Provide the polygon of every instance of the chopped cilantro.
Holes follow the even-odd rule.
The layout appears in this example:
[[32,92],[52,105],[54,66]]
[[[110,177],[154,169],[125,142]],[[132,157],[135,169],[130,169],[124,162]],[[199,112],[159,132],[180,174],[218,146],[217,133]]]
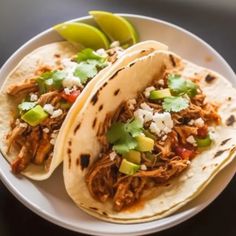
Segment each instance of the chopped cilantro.
[[125,130],[131,134],[133,138],[134,137],[135,137],[139,135],[143,132],[143,126],[141,122],[137,119],[134,119],[128,123],[125,124]]
[[55,71],[48,71],[46,72],[45,72],[42,74],[41,75],[42,78],[45,79],[51,78],[54,72]]
[[85,62],[80,62],[82,63],[79,63],[74,73],[75,76],[79,77],[82,84],[86,84],[87,81],[92,78],[96,75],[98,71],[97,70],[96,65],[92,64],[89,64]]
[[117,123],[113,123],[109,129],[107,133],[107,138],[109,142],[109,143],[113,144],[121,139],[122,139],[122,137],[126,134],[125,125],[124,123],[120,122],[115,122]]
[[52,72],[47,72],[43,73],[40,77],[36,79],[36,81],[39,87],[40,94],[46,93],[47,92],[52,89],[58,89],[58,90],[62,88],[62,82],[65,77],[65,73],[62,71],[50,71]]
[[21,111],[27,111],[31,109],[36,106],[36,102],[22,102],[22,103],[18,105],[18,109]]
[[61,89],[62,87],[62,83],[65,77],[65,73],[62,71],[54,71],[54,73],[52,75],[53,83],[53,87],[57,89]]
[[45,79],[41,77],[40,77],[36,79],[36,81],[38,85],[40,94],[43,94],[47,92],[45,83]]
[[197,85],[190,80],[187,80],[178,75],[174,74],[170,74],[168,77],[168,87],[170,88],[172,95],[178,96],[179,95],[187,94],[190,97],[194,97],[197,93]]
[[137,142],[134,137],[138,136],[141,132],[142,134],[143,129],[142,124],[137,120],[135,119],[126,123],[119,122],[113,123],[107,133],[107,138],[109,143],[114,144],[113,146],[113,150],[120,154],[123,154],[127,152],[132,149],[133,149],[137,147]]
[[87,48],[83,50],[77,54],[77,56],[76,60],[78,63],[92,59],[92,60],[96,60],[102,62],[104,62],[106,59],[106,57],[104,57],[96,53],[96,52],[89,48]]
[[170,112],[178,112],[182,110],[187,108],[189,103],[187,99],[182,97],[178,97],[170,96],[172,97],[168,97],[164,98],[164,100],[162,104],[162,105],[165,111]]
[[113,146],[113,150],[120,154],[124,154],[128,152],[129,152],[129,150],[135,149],[137,146],[137,142],[132,136],[127,133],[126,134],[119,142],[118,142],[114,145]]

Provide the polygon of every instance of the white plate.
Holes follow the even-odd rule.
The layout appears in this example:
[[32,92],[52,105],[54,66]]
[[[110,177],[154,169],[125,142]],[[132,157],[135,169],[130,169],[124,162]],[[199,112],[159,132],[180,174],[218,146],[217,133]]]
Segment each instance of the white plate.
[[[10,168],[4,158],[0,158],[0,176],[2,181],[17,199],[37,214],[50,221],[63,227],[80,232],[95,235],[141,235],[159,231],[173,226],[191,217],[196,214],[204,208],[218,196],[226,186],[234,175],[236,168],[236,160],[229,166],[222,171],[199,197],[174,214],[163,219],[147,223],[123,225],[104,222],[96,219],[88,215],[77,208],[67,195],[63,185],[62,170],[61,166],[50,179],[43,182],[34,182],[24,178],[17,178],[10,172]],[[154,39],[169,45],[170,49],[183,57],[203,66],[216,70],[227,78],[235,85],[235,76],[231,68],[219,54],[206,43],[191,33],[176,26],[156,19],[135,15],[122,14],[135,25],[140,35],[140,40]],[[60,38],[51,28],[30,40],[24,45],[5,63],[0,72],[1,84],[6,76],[20,60],[24,56],[35,48],[48,43],[60,40]],[[86,23],[91,21],[89,17],[75,19]]]

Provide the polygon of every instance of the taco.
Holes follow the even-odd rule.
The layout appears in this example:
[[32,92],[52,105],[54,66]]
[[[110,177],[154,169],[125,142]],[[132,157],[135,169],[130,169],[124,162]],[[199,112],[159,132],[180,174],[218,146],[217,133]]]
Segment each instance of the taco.
[[[128,53],[119,47],[113,48],[106,51],[102,49],[95,51],[88,48],[78,52],[69,42],[58,42],[49,44],[41,47],[35,50],[24,58],[9,75],[1,88],[0,97],[1,110],[0,113],[1,117],[0,124],[1,152],[10,163],[13,173],[21,173],[30,178],[37,180],[42,180],[49,177],[57,166],[60,164],[63,158],[60,152],[57,151],[59,146],[62,145],[63,136],[70,121],[66,119],[69,112],[72,116],[78,112],[86,98],[92,90],[93,86],[111,70],[113,65],[117,68],[128,62],[146,54],[156,49],[168,49],[165,45],[151,41],[140,45],[140,47],[134,46],[128,49]],[[129,53],[130,57],[125,56]]]
[[[236,100],[235,91],[227,80],[217,73],[195,65],[170,52],[164,51],[155,51],[144,57],[137,59],[115,72],[94,90],[84,104],[64,138],[64,179],[67,192],[75,203],[83,210],[99,218],[107,221],[125,223],[143,222],[161,218],[170,214],[178,209],[197,196],[206,187],[216,174],[233,160],[236,148],[235,111],[233,104]],[[223,95],[221,88],[225,89]]]

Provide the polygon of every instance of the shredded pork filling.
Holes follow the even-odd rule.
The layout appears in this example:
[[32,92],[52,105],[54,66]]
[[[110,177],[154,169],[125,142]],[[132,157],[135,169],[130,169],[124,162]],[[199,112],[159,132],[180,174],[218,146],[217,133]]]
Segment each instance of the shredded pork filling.
[[[74,71],[71,71],[71,66],[76,68],[76,56],[66,60],[66,64],[70,68],[66,68],[62,61],[60,61],[54,71],[61,71],[65,70],[67,74],[62,83],[63,86],[57,89],[59,76],[58,78],[55,87],[50,88],[42,92],[40,85],[43,82],[39,83],[36,79],[27,79],[20,83],[9,86],[7,91],[8,95],[12,97],[12,99],[17,99],[22,98],[22,101],[29,99],[30,95],[33,96],[33,101],[31,98],[30,102],[34,102],[39,105],[48,113],[48,117],[35,126],[32,126],[23,120],[20,114],[17,113],[11,124],[11,129],[7,136],[8,153],[13,151],[17,152],[16,157],[11,165],[13,173],[19,173],[22,171],[31,163],[38,165],[44,165],[45,169],[49,169],[57,134],[68,112],[71,105],[91,78],[89,77],[82,85],[80,80],[79,84],[77,84],[80,78],[74,78]],[[119,55],[119,53],[124,50],[119,47],[110,49],[106,52],[103,50],[106,55],[107,53],[107,61],[110,63],[114,63]],[[35,76],[36,78],[47,74],[53,72],[53,68],[46,65],[39,68],[35,72]],[[71,87],[64,88],[64,80]],[[98,73],[102,68],[98,66],[96,67]],[[50,78],[48,82],[53,82]],[[66,102],[68,106],[63,106]],[[86,50],[81,53],[86,53]]]
[[[37,103],[43,106],[46,104],[52,104],[56,109],[59,108],[62,110],[62,114],[58,117],[52,118],[50,116],[37,126],[33,127],[24,122],[20,117],[16,117],[13,121],[11,126],[12,130],[8,133],[7,137],[8,145],[8,153],[12,149],[19,150],[18,154],[12,164],[12,171],[15,173],[19,173],[25,169],[31,161],[32,162],[37,165],[45,164],[45,168],[48,169],[50,165],[50,155],[52,154],[54,143],[50,140],[52,140],[53,134],[57,133],[63,122],[68,111],[69,110],[61,108],[60,101],[63,99],[58,91],[51,91],[42,95],[38,95],[39,97]],[[17,91],[14,86],[9,87],[8,94],[11,95],[18,96],[23,90],[25,94],[29,94],[33,91],[30,86],[26,86],[30,89],[27,91],[24,83],[16,85]],[[38,88],[33,90],[35,94],[39,94]],[[31,83],[34,85],[35,83],[32,79]],[[22,89],[19,88],[22,86]]]
[[[117,121],[126,122],[134,117],[134,112],[144,103],[153,109],[153,112],[163,113],[163,107],[161,102],[151,100],[144,95],[144,91],[140,92],[131,107],[130,101],[124,102],[114,113],[114,115],[108,114],[105,120],[103,128],[99,131],[99,135],[98,139],[102,146],[102,151],[97,159],[92,165],[86,175],[87,185],[91,195],[96,199],[103,202],[112,199],[114,210],[119,211],[131,206],[140,199],[145,189],[156,187],[163,184],[167,184],[168,180],[180,174],[190,165],[191,161],[199,152],[195,144],[188,141],[189,137],[199,135],[207,132],[209,125],[216,125],[220,123],[220,118],[217,112],[217,106],[206,102],[205,96],[199,88],[198,94],[190,99],[188,107],[178,112],[171,112],[171,118],[173,121],[173,127],[170,132],[159,137],[155,134],[155,141],[151,160],[144,151],[141,154],[141,164],[144,168],[139,169],[134,175],[127,175],[119,172],[119,167],[123,156],[117,154],[111,160],[110,155],[115,152],[112,149],[112,145],[108,142],[106,134],[108,129],[112,123]],[[167,74],[162,78],[161,86],[156,80],[152,86],[158,89],[167,88]],[[150,126],[150,122],[144,122],[144,129]],[[199,120],[204,122],[204,124],[199,125]]]

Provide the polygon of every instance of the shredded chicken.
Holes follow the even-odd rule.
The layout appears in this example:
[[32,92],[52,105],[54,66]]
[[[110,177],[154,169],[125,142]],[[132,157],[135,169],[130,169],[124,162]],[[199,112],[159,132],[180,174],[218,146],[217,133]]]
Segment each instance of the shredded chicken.
[[[199,88],[199,93],[189,101],[189,106],[185,109],[178,112],[171,113],[171,117],[173,121],[174,125],[173,129],[168,133],[164,140],[160,137],[156,137],[153,151],[150,158],[147,153],[141,152],[141,164],[145,166],[146,170],[141,169],[131,176],[120,173],[119,168],[122,158],[118,153],[116,157],[113,161],[109,157],[111,149],[106,136],[106,132],[113,122],[120,121],[124,123],[133,118],[134,111],[144,102],[156,112],[163,112],[162,101],[153,101],[145,97],[142,91],[137,96],[136,103],[130,106],[128,101],[122,103],[113,114],[107,114],[104,122],[100,124],[97,136],[102,148],[100,156],[90,168],[86,176],[88,188],[93,197],[103,202],[108,200],[109,198],[113,200],[113,206],[115,211],[120,211],[130,206],[139,200],[142,196],[143,190],[164,183],[183,172],[189,165],[189,161],[198,153],[195,146],[187,141],[188,137],[193,136],[197,136],[199,131],[199,127],[190,122],[200,118],[207,125],[213,123],[219,124],[220,118],[217,112],[217,105],[205,102],[205,96]],[[186,147],[191,154],[181,156],[178,152],[179,147],[183,151]],[[158,90],[161,86],[155,81],[154,85]],[[144,128],[150,127],[150,122],[145,122]],[[166,75],[165,80],[162,86],[167,86]]]
[[[57,103],[60,99],[59,92],[57,91],[53,91],[46,93],[40,96],[39,100],[38,101],[38,105],[39,103],[42,107],[43,106],[48,103],[52,104],[52,105],[56,105],[54,104]],[[53,99],[54,101],[53,103],[52,103]],[[56,100],[54,100],[55,98]]]
[[26,93],[29,94],[29,93],[37,91],[38,89],[37,85],[34,80],[28,80],[21,83],[17,84],[16,84],[9,86],[9,87],[7,91],[8,94],[14,96],[21,96],[21,95]]

